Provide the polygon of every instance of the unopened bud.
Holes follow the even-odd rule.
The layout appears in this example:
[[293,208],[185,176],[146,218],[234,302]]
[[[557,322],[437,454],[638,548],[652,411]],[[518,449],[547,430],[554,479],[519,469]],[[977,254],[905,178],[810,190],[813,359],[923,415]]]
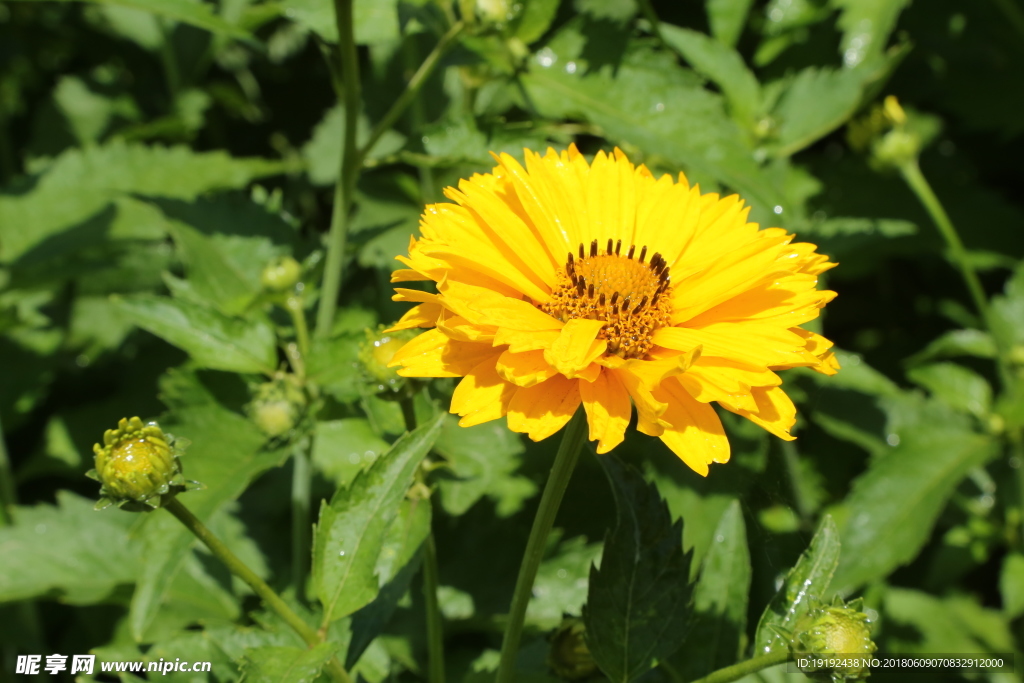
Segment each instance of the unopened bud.
[[581,619],[565,619],[558,629],[551,637],[549,653],[547,659],[548,665],[559,678],[571,681],[577,681],[589,678],[597,672],[596,664],[586,643],[585,636],[585,625]]
[[366,339],[360,347],[359,360],[366,373],[368,380],[374,384],[376,393],[387,394],[397,393],[407,385],[408,380],[398,375],[396,369],[388,367],[395,354],[410,340],[415,336],[415,332],[410,330],[384,332],[384,326],[380,326],[375,330],[366,329]]
[[843,605],[840,600],[835,605],[824,607],[812,607],[796,625],[791,643],[794,652],[798,655],[810,655],[843,662],[844,666],[831,668],[809,668],[804,671],[816,678],[835,682],[847,680],[862,680],[871,674],[868,667],[871,655],[878,648],[871,638],[870,622],[867,615],[854,608],[859,606],[859,601],[852,602],[853,607]]
[[266,266],[261,273],[261,283],[266,291],[277,293],[289,291],[299,282],[301,275],[301,265],[293,258],[289,256],[276,259]]
[[253,399],[246,408],[251,419],[264,434],[271,438],[281,437],[291,431],[297,423],[306,405],[306,398],[298,378],[291,374],[281,373],[274,380],[259,385],[255,388]]
[[163,432],[155,422],[143,423],[139,417],[120,419],[117,429],[106,430],[102,446],[94,444],[95,468],[86,474],[101,483],[101,498],[96,507],[100,509],[113,504],[128,510],[138,511],[158,508],[180,491],[201,487],[198,483],[185,480],[178,458],[187,443]]

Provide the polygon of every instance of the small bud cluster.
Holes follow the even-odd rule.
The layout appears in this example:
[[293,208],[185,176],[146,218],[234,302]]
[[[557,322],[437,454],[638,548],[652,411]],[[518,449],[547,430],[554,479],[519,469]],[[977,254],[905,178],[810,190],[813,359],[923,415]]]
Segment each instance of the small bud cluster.
[[899,167],[916,159],[922,149],[922,141],[920,136],[909,124],[908,116],[894,96],[888,96],[881,105],[876,106],[866,115],[850,122],[847,132],[847,141],[854,150],[870,152],[870,159],[874,165],[884,168]]
[[842,659],[847,665],[839,668],[805,669],[805,673],[813,678],[834,683],[862,680],[870,675],[868,661],[877,648],[871,637],[870,619],[861,610],[862,606],[860,599],[845,605],[839,597],[830,605],[812,604],[810,609],[797,623],[791,634],[786,634],[793,652],[799,660],[801,655],[812,655],[825,658]]
[[550,646],[547,663],[553,672],[561,679],[571,681],[579,681],[587,679],[597,674],[597,666],[585,641],[585,626],[582,620],[574,618],[566,618],[550,638]]
[[132,511],[143,511],[159,508],[180,492],[201,487],[197,482],[185,480],[178,459],[187,443],[163,432],[156,422],[143,423],[139,417],[121,418],[116,429],[107,430],[104,434],[103,445],[94,444],[95,468],[86,474],[101,483],[101,497],[96,507],[100,509],[113,505]]
[[414,331],[404,330],[385,332],[385,326],[380,326],[375,330],[366,329],[366,340],[361,344],[358,358],[368,383],[372,388],[372,392],[384,398],[403,398],[410,385],[410,380],[398,375],[395,369],[387,367],[397,351],[416,335]]
[[246,407],[247,412],[252,420],[267,437],[274,438],[285,436],[296,426],[307,404],[307,400],[300,381],[294,374],[280,372],[273,380],[256,386],[253,392],[253,399]]

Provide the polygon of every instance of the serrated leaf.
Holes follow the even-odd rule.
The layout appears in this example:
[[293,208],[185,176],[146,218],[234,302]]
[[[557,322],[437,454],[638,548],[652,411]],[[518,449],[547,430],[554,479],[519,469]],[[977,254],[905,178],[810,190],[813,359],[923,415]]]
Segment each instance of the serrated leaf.
[[885,576],[891,571],[913,559],[928,539],[935,521],[952,492],[968,471],[984,462],[997,450],[998,444],[990,437],[965,431],[957,431],[920,421],[916,429],[901,433],[899,444],[882,457],[873,461],[869,469],[856,480],[846,502],[848,518],[842,530],[843,557],[834,579],[837,589],[848,589]]
[[[355,39],[358,44],[373,44],[390,41],[398,38],[400,34],[397,0],[354,0],[353,17]],[[280,3],[282,14],[319,35],[323,40],[333,43],[339,41],[333,3],[329,0],[284,0]]]
[[659,29],[665,41],[682,56],[695,70],[715,83],[726,97],[735,119],[751,130],[755,123],[755,118],[761,103],[760,85],[755,76],[745,64],[741,55],[727,45],[700,32],[662,23]]
[[315,467],[339,487],[344,488],[349,486],[358,473],[370,467],[380,455],[389,449],[390,445],[378,436],[365,418],[346,418],[339,420],[317,422],[312,455],[312,461]]
[[846,122],[856,111],[860,104],[867,73],[866,69],[850,70],[839,70],[826,68],[808,67],[800,72],[786,88],[773,112],[778,125],[775,156],[789,156],[806,147]]
[[[162,399],[173,411],[161,419],[161,427],[174,434],[189,439],[192,443],[181,460],[186,477],[203,482],[205,489],[182,494],[180,499],[199,519],[207,521],[226,504],[241,494],[256,475],[282,461],[282,452],[264,449],[265,438],[253,423],[221,405],[194,374],[171,370],[161,381]],[[163,602],[171,583],[196,539],[180,522],[168,513],[160,511],[147,516],[140,532],[143,548],[143,561],[129,616],[132,634],[138,640],[142,640],[150,623]]]
[[735,47],[744,27],[753,0],[706,0],[705,4],[712,35],[724,44],[731,47]]
[[[30,190],[22,194],[0,194],[0,261],[8,262],[23,259],[41,260],[47,256],[48,243],[62,232],[79,225],[100,212],[112,201],[130,194],[191,200],[203,192],[244,187],[253,179],[282,172],[287,166],[281,162],[255,158],[233,158],[223,152],[195,152],[185,147],[153,147],[116,140],[100,147],[68,150],[54,160]],[[23,228],[31,224],[31,231]]]
[[542,562],[537,573],[525,621],[543,631],[554,629],[562,622],[564,615],[579,616],[587,597],[589,572],[591,565],[599,564],[603,546],[599,543],[587,543],[585,537],[575,537],[559,544],[556,553]]
[[512,26],[514,35],[527,45],[532,43],[544,35],[550,26],[556,15],[560,0],[526,0],[521,10],[514,20]]
[[57,493],[57,506],[45,505],[17,508],[17,524],[0,528],[0,553],[5,559],[0,565],[0,602],[42,597],[48,597],[72,604],[90,604],[102,601],[119,585],[133,583],[138,566],[138,547],[128,541],[128,530],[134,520],[131,515],[115,510],[93,511],[95,502],[67,491]]
[[439,484],[442,504],[449,513],[456,516],[464,514],[481,498],[486,496],[493,500],[499,517],[506,517],[518,511],[524,502],[536,493],[537,487],[530,479],[514,473],[519,467],[524,449],[520,437],[509,430],[503,422],[495,421],[467,428],[459,427],[456,420],[448,419],[435,445],[435,450],[446,458],[454,479],[442,479]]
[[921,351],[907,359],[907,364],[912,365],[936,358],[963,356],[970,356],[989,359],[995,357],[996,353],[995,345],[991,335],[984,331],[973,329],[949,330],[933,340]]
[[186,267],[188,282],[201,297],[228,315],[236,315],[244,311],[259,292],[220,251],[212,240],[193,228],[180,222],[173,222],[168,225]]
[[685,680],[694,680],[713,671],[735,663],[740,655],[745,634],[748,596],[751,580],[751,563],[742,511],[739,501],[734,501],[726,510],[719,522],[711,545],[704,559],[700,577],[694,588],[694,620],[690,634],[680,649],[671,657],[676,669],[682,673]]
[[910,380],[927,389],[935,396],[954,408],[981,417],[990,411],[992,400],[992,389],[988,382],[979,374],[961,365],[943,362],[911,368],[906,374]]
[[610,482],[615,498],[617,514],[616,524],[606,537],[600,570],[592,567],[587,604],[584,609],[587,643],[596,663],[613,683],[628,683],[646,672],[658,661],[668,656],[682,643],[691,622],[690,554],[684,554],[682,548],[682,521],[673,523],[666,504],[660,497],[655,486],[647,483],[636,469],[619,461],[614,455],[598,457]]
[[378,559],[392,522],[395,518],[421,460],[430,450],[440,431],[443,417],[435,420],[402,437],[366,471],[360,474],[348,489],[339,489],[330,502],[322,504],[315,532],[312,569],[314,589],[324,607],[323,621],[325,625],[350,614],[372,601],[381,588],[376,573]]
[[789,204],[759,168],[739,126],[726,113],[722,96],[704,89],[693,74],[679,66],[670,54],[640,49],[633,50],[617,68],[605,67],[591,71],[580,61],[582,38],[578,37],[579,24],[572,23],[561,31],[545,50],[539,52],[522,80],[531,101],[542,115],[552,118],[581,118],[600,126],[609,141],[656,152],[678,166],[711,176],[739,192],[760,211]]
[[[320,121],[313,129],[311,138],[303,146],[301,152],[306,163],[310,179],[314,184],[321,185],[333,184],[338,177],[343,151],[343,134],[345,122],[345,111],[341,105],[336,105],[326,111]],[[381,137],[367,155],[367,159],[377,159],[394,153],[404,145],[405,137],[396,131],[388,130]],[[357,146],[362,147],[368,139],[371,131],[370,123],[366,115],[360,115],[357,125]]]
[[235,372],[272,373],[277,363],[276,339],[269,323],[261,319],[237,319],[184,300],[148,295],[138,295],[115,300],[119,310],[137,325],[189,353],[193,360],[202,367]]
[[831,0],[830,5],[842,11],[836,25],[843,33],[840,49],[845,66],[854,67],[868,59],[880,56],[884,51],[888,37],[895,26],[900,13],[910,2],[910,0]]
[[1010,632],[1006,619],[1001,613],[981,607],[972,598],[965,596],[936,597],[917,590],[891,587],[886,590],[883,611],[886,622],[897,626],[887,640],[887,645],[896,652],[925,654],[938,652],[1005,653],[1012,652],[1014,639]]
[[840,560],[840,539],[835,523],[830,515],[825,515],[807,550],[801,555],[797,562],[787,574],[783,584],[766,608],[760,619],[755,637],[754,652],[757,656],[788,649],[789,645],[776,629],[791,629],[808,610],[811,598],[826,600],[828,595],[827,591]]
[[311,683],[317,679],[324,666],[339,647],[339,643],[325,642],[308,649],[288,647],[264,646],[246,651],[243,669],[246,681],[253,683]]
[[[352,402],[361,397],[360,387],[362,383],[361,370],[358,362],[359,346],[365,339],[365,335],[361,334],[345,334],[327,339],[323,338],[315,338],[312,342],[310,353],[307,359],[307,373],[310,379],[317,382],[326,392],[340,402]],[[373,323],[368,323],[365,327],[370,327]]]
[[[191,0],[88,0],[96,4],[116,6],[143,11],[184,23],[212,32],[240,38],[250,38],[251,34],[240,27],[227,22],[212,11],[214,6],[201,2],[195,2]],[[70,2],[75,0],[58,0],[64,2]],[[18,0],[24,2],[33,0]]]

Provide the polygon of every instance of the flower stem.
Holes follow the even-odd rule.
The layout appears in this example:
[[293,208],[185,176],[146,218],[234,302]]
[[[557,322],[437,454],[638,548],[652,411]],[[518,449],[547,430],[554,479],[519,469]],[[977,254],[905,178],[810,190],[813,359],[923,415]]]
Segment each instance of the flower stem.
[[427,618],[428,666],[428,683],[444,683],[445,679],[444,646],[443,623],[438,598],[439,578],[436,545],[432,531],[427,537],[424,545],[423,566],[423,589]]
[[956,229],[938,198],[920,169],[917,159],[914,158],[900,165],[901,175],[929,214],[947,245],[953,260],[960,271],[975,306],[981,317],[984,324],[992,335],[996,348],[997,355],[996,359],[1001,381],[1007,390],[1013,390],[1013,379],[1008,360],[1008,350],[998,334],[994,331],[988,301],[975,269],[969,258]]
[[[437,553],[434,536],[431,529],[424,543],[423,566],[423,592],[425,603],[428,652],[428,683],[444,683],[445,679],[443,620],[438,601],[439,578]],[[401,407],[407,431],[412,432],[417,428],[413,397],[405,397],[399,403]],[[419,481],[423,481],[423,471],[421,468],[417,475]],[[431,504],[431,498],[425,502]]]
[[285,305],[292,319],[299,351],[304,356],[308,355],[310,346],[308,326],[305,318],[303,297],[299,296],[288,296],[285,302]]
[[357,48],[354,39],[353,0],[334,0],[335,16],[339,37],[340,70],[342,75],[344,116],[343,149],[340,161],[339,176],[335,186],[334,203],[328,241],[326,262],[320,295],[315,333],[319,337],[325,338],[329,336],[336,311],[342,278],[350,212],[354,190],[360,167],[360,156],[357,151],[356,132],[360,108],[361,90]]
[[312,478],[312,470],[309,456],[304,446],[298,445],[293,455],[292,489],[291,494],[292,540],[292,582],[295,588],[297,599],[303,600],[305,595],[305,578],[308,571],[311,551],[310,508],[310,494]]
[[[311,647],[320,644],[322,640],[315,629],[306,623],[278,596],[276,592],[244,563],[191,512],[177,498],[173,498],[164,507],[180,521],[236,576],[248,584],[262,600],[266,606],[273,610],[287,624]],[[335,656],[328,662],[327,669],[336,683],[352,683],[352,680]]]
[[364,159],[383,134],[392,128],[414,99],[425,82],[436,67],[440,59],[452,44],[455,39],[463,29],[464,25],[462,21],[456,21],[442,37],[411,78],[406,87],[372,131],[366,143],[359,151],[359,164]]
[[587,434],[587,418],[584,410],[581,406],[566,427],[535,517],[516,583],[503,641],[496,681],[500,683],[511,683],[515,678],[515,662],[522,634],[526,612],[532,592],[532,587],[544,553],[547,539]]
[[729,683],[766,668],[790,661],[792,657],[789,650],[783,651],[760,656],[717,670],[706,676],[691,683]]
[[2,421],[0,421],[0,526],[12,525],[14,521],[15,491],[14,482],[2,427]]

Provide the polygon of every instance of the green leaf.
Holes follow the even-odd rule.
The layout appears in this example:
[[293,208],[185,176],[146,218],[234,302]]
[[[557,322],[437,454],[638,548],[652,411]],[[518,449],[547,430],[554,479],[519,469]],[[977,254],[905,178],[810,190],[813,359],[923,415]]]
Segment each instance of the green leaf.
[[[161,379],[162,398],[173,410],[161,420],[161,426],[167,431],[190,440],[191,444],[182,459],[185,475],[204,484],[206,489],[181,494],[180,500],[199,518],[206,521],[243,492],[253,477],[282,461],[282,452],[264,449],[265,438],[253,423],[220,404],[194,373],[172,370]],[[179,521],[166,512],[158,511],[147,516],[141,530],[143,562],[129,615],[132,634],[138,641],[142,639],[164,600],[170,586],[196,539]]]
[[380,455],[389,449],[390,445],[378,436],[365,418],[347,418],[338,420],[318,422],[312,452],[312,461],[315,467],[342,489],[348,487],[356,476],[374,463]]
[[997,443],[989,437],[918,421],[918,428],[901,433],[899,445],[871,463],[870,468],[856,480],[846,502],[848,518],[842,532],[844,555],[835,577],[835,584],[840,589],[848,589],[885,576],[894,569],[912,560],[927,540],[934,524],[951,493],[968,471],[986,461],[997,449]]
[[702,33],[662,23],[659,29],[665,41],[680,54],[695,70],[715,83],[725,96],[737,121],[749,129],[753,129],[761,100],[760,85],[753,73],[746,66],[741,55],[729,46]]
[[512,23],[513,34],[525,44],[529,45],[544,35],[550,26],[556,15],[560,0],[525,0],[522,8]]
[[246,651],[243,669],[246,681],[253,683],[311,683],[318,678],[323,667],[339,647],[339,643],[325,642],[308,649],[288,647],[264,646]]
[[186,268],[189,285],[205,300],[213,304],[226,315],[237,315],[244,311],[259,292],[242,274],[234,264],[217,247],[214,241],[193,228],[180,222],[171,222],[168,227],[171,234],[174,238]]
[[599,20],[605,20],[619,23],[623,23],[631,19],[638,12],[637,0],[574,0],[573,4],[576,11]]
[[910,380],[927,389],[935,396],[954,408],[981,417],[987,414],[991,408],[992,398],[992,389],[988,382],[976,372],[958,364],[943,362],[911,368],[907,373]]
[[788,649],[788,643],[775,629],[791,629],[809,608],[811,598],[826,600],[828,588],[840,560],[840,541],[838,531],[830,515],[825,515],[807,550],[801,555],[797,562],[787,574],[783,584],[766,608],[760,619],[755,637],[754,652],[757,656]]
[[1010,632],[1006,617],[997,611],[983,608],[968,596],[953,596],[941,599],[916,590],[892,587],[886,590],[883,611],[885,622],[893,624],[892,634],[887,639],[887,648],[894,652],[927,654],[939,652],[948,653],[1006,653],[1014,651],[1014,639]]
[[971,329],[949,330],[933,340],[923,350],[907,359],[908,364],[913,365],[936,358],[960,356],[969,356],[992,359],[996,356],[995,344],[990,334],[981,330]]
[[511,432],[501,420],[466,428],[459,427],[456,420],[451,418],[446,422],[434,449],[445,458],[455,479],[442,479],[440,483],[441,501],[446,511],[455,516],[464,514],[481,498],[486,496],[493,500],[499,517],[508,517],[520,509],[524,501],[536,494],[537,487],[529,478],[515,474],[520,465],[524,449],[519,436]]
[[589,572],[592,564],[599,564],[603,545],[599,543],[588,544],[585,537],[575,537],[559,544],[555,554],[541,563],[535,581],[526,616],[527,623],[543,631],[554,629],[561,623],[564,615],[579,616],[587,597]]
[[203,192],[244,187],[253,179],[282,172],[287,166],[281,162],[252,158],[233,158],[221,151],[197,153],[185,147],[152,147],[115,140],[104,146],[68,150],[55,159],[47,168],[30,191],[20,194],[0,194],[0,263],[29,257],[40,259],[55,247],[53,243],[61,233],[79,225],[99,213],[113,201],[130,194],[191,200]]
[[[372,45],[392,41],[398,38],[400,34],[399,27],[398,0],[354,0],[353,15],[355,40],[359,44]],[[339,42],[333,0],[284,0],[279,3],[282,14],[319,35],[323,40],[333,43]]]
[[730,47],[735,47],[743,30],[753,0],[705,0],[706,8],[712,34],[717,40]]
[[617,68],[605,67],[589,71],[579,55],[584,39],[578,36],[579,23],[572,23],[536,56],[527,73],[522,76],[522,83],[532,102],[541,115],[552,118],[580,118],[600,126],[610,142],[635,146],[668,159],[672,164],[710,176],[738,191],[753,205],[764,212],[788,203],[761,171],[739,127],[725,112],[722,97],[703,88],[693,74],[678,65],[672,55],[643,49],[632,50]]
[[854,67],[867,60],[881,56],[886,46],[886,42],[895,25],[901,11],[909,4],[911,0],[831,0],[831,6],[842,11],[836,25],[843,33],[840,49],[845,67]]
[[421,460],[429,451],[440,432],[442,421],[441,417],[402,437],[366,471],[357,476],[348,489],[339,489],[330,502],[322,504],[315,532],[313,558],[313,583],[315,591],[324,606],[323,624],[328,624],[354,612],[374,599],[380,588],[376,571],[378,559],[392,521],[396,516]]
[[1024,555],[1017,553],[1011,553],[1004,558],[1001,572],[999,586],[1003,604],[1003,610],[1009,620],[1024,614]]
[[682,642],[691,621],[689,576],[691,556],[682,551],[682,521],[673,523],[667,507],[653,484],[648,484],[632,466],[621,463],[615,456],[605,455],[598,458],[608,476],[615,498],[617,513],[616,524],[606,537],[601,568],[591,568],[588,598],[584,611],[587,643],[596,663],[613,683],[628,683],[649,670],[655,663],[671,654]]
[[[195,2],[191,0],[89,0],[89,2],[101,5],[109,5],[144,11],[176,21],[188,24],[215,33],[223,34],[239,38],[252,38],[251,34],[240,27],[227,22],[215,14],[212,5],[202,2]],[[70,2],[75,0],[58,0],[64,2]]]
[[773,112],[773,116],[777,122],[777,135],[773,152],[775,156],[789,156],[812,144],[845,123],[859,108],[866,85],[881,76],[876,70],[864,67],[838,70],[826,68],[808,67],[800,72],[787,86]]
[[[340,170],[341,159],[343,152],[343,136],[345,117],[344,107],[336,105],[325,112],[324,116],[314,128],[310,140],[302,147],[301,154],[307,165],[310,180],[316,185],[330,185],[336,181]],[[367,156],[367,159],[377,159],[390,155],[402,148],[405,142],[405,136],[392,129],[384,133]],[[357,125],[357,146],[361,147],[368,141],[371,130],[369,119],[364,115],[360,115]]]
[[195,362],[204,367],[220,370],[271,374],[277,364],[276,339],[269,323],[261,319],[245,320],[228,317],[214,310],[184,300],[148,295],[137,295],[115,300],[120,311],[137,325],[188,352]]
[[733,501],[719,521],[712,544],[704,559],[700,577],[694,588],[694,621],[690,634],[680,649],[671,657],[674,664],[685,680],[694,680],[713,671],[735,663],[740,655],[746,628],[748,594],[751,581],[751,563],[742,511],[739,501]]
[[5,559],[0,565],[0,602],[47,597],[73,604],[90,604],[99,602],[110,595],[118,585],[134,583],[138,562],[138,547],[129,541],[128,530],[134,520],[132,515],[111,509],[98,512],[93,509],[95,501],[80,497],[68,491],[60,491],[57,495],[57,506],[45,505],[17,508],[16,525],[0,528],[0,553]]

